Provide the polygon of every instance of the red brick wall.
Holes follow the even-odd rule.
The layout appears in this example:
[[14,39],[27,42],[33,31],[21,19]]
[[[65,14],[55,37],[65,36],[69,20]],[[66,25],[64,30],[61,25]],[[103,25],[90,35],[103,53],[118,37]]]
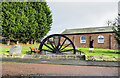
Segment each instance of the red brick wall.
[[[111,35],[111,49],[114,49],[114,45],[117,45],[116,40],[115,41],[113,33],[99,33],[97,34],[86,34],[72,35],[65,35],[67,36],[71,39],[76,47],[84,47],[89,48],[90,41],[89,38],[91,35],[91,40],[94,40],[93,45],[94,48],[100,48],[109,49],[110,46],[108,45],[110,44],[109,35]],[[98,37],[99,35],[103,35],[104,37],[104,43],[98,43]],[[86,38],[86,43],[80,43],[80,38],[81,36],[85,36]]]

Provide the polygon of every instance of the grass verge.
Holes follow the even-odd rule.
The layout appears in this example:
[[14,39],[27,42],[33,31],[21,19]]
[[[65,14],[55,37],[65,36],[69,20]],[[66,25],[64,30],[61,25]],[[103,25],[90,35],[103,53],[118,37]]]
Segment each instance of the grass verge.
[[[82,51],[85,55],[98,56],[105,56],[114,57],[118,57],[119,56],[120,58],[120,52],[119,54],[114,52],[114,50],[110,49],[106,49],[94,48],[94,52],[89,52],[89,48],[80,48],[78,47],[77,49]],[[22,46],[22,51],[21,52],[22,54],[26,54],[26,52],[30,51],[30,48],[28,47],[34,47],[39,48],[39,46],[37,45],[28,45],[30,46],[25,45],[27,46]],[[3,45],[1,44],[2,47],[0,47],[0,53],[8,53],[10,49],[12,46]],[[66,49],[73,49],[71,47],[67,47]],[[45,48],[47,47],[43,46],[44,49],[47,49]]]

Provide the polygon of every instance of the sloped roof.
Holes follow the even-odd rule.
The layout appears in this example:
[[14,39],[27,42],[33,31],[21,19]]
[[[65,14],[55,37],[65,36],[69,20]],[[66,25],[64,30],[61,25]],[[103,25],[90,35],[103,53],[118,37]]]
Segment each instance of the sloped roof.
[[73,34],[86,33],[98,33],[109,32],[113,32],[112,28],[114,27],[112,26],[108,26],[104,27],[95,27],[85,28],[71,29],[66,29],[66,30],[61,33],[63,34]]

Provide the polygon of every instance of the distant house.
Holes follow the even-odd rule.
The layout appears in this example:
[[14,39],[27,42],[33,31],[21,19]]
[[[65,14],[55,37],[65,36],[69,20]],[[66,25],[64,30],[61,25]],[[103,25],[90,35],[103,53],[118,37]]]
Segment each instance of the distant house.
[[109,26],[105,27],[93,27],[87,28],[73,29],[67,29],[61,33],[67,36],[72,40],[75,45],[75,46],[80,47],[84,47],[89,48],[90,46],[90,41],[94,40],[93,45],[94,48],[99,48],[110,49],[114,49],[114,46],[117,45],[116,40],[114,38],[114,33],[112,29],[113,26]]

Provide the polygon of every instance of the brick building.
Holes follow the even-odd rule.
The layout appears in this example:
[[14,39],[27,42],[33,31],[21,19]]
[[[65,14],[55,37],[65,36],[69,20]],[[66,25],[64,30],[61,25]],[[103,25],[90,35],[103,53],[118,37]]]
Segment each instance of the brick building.
[[114,38],[114,33],[112,29],[112,26],[107,27],[109,26],[105,27],[93,27],[87,28],[73,29],[67,29],[61,33],[69,37],[73,42],[75,46],[79,47],[83,47],[87,48],[90,47],[90,41],[94,40],[93,45],[94,48],[99,48],[110,49],[114,49],[114,46],[117,45],[116,40]]

